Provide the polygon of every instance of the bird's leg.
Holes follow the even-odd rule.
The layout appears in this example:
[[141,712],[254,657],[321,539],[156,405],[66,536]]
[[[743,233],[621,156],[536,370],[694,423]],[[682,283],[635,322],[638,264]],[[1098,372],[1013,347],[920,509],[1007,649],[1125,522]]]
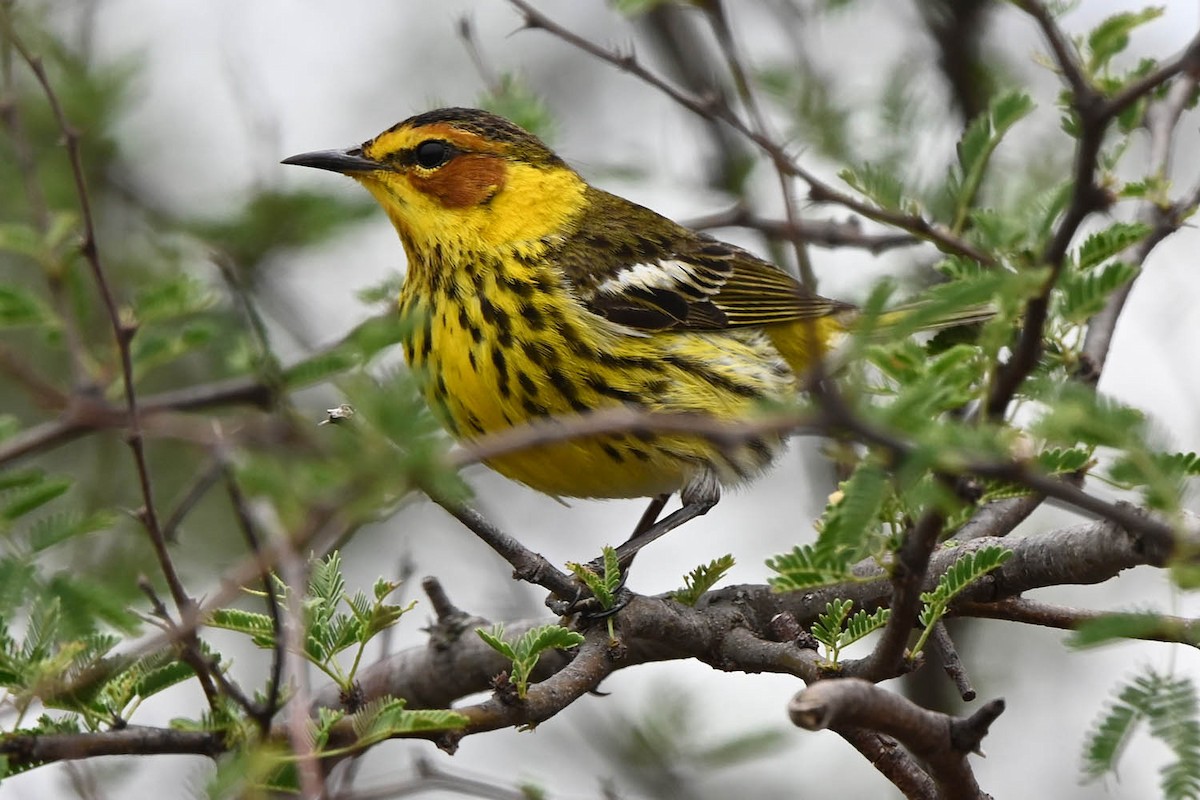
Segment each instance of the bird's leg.
[[[720,498],[720,484],[715,474],[705,469],[686,483],[680,492],[682,507],[660,520],[658,516],[671,495],[665,494],[655,496],[642,516],[632,536],[615,550],[621,574],[621,586],[619,591],[623,589],[629,566],[636,555],[642,548],[669,532],[689,521],[705,514],[717,504]],[[608,617],[620,610],[628,601],[627,595],[612,608],[598,611],[585,608],[590,599],[583,597],[583,586],[573,600],[558,609],[558,613],[566,614],[579,613],[592,620]],[[603,575],[604,566],[601,559],[587,566],[594,572]]]
[[[680,492],[682,507],[660,520],[656,518],[666,501],[667,495],[656,496],[639,524],[634,536],[617,548],[616,554],[623,571],[642,548],[683,524],[705,514],[719,502],[721,491],[720,484],[715,474],[707,469],[688,480]],[[649,518],[653,524],[642,527]],[[652,518],[650,511],[655,511]]]
[[641,536],[657,522],[660,513],[670,499],[671,493],[663,493],[653,497],[647,507],[632,533],[627,541],[631,541]]

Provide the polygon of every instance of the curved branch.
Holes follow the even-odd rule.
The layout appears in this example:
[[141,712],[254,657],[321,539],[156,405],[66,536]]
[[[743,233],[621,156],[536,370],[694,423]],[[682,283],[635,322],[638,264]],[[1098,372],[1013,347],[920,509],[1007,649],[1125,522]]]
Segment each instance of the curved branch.
[[955,717],[925,709],[900,695],[859,679],[820,681],[799,692],[789,704],[789,715],[795,724],[808,730],[868,729],[894,738],[925,763],[942,796],[957,798],[989,798],[979,787],[967,761],[968,754],[979,751],[979,746],[991,724],[1004,710],[1004,700],[991,701],[969,717]]
[[[764,585],[737,585],[708,592],[694,607],[682,606],[666,596],[634,596],[617,618],[622,651],[619,668],[660,661],[694,658],[724,671],[789,673],[810,682],[824,676],[820,661],[803,636],[831,600],[850,599],[857,608],[871,611],[892,602],[892,586],[884,566],[868,560],[856,568],[860,581],[780,595]],[[1091,522],[1017,539],[982,537],[934,552],[920,589],[927,592],[962,555],[986,547],[1008,547],[1014,553],[1005,563],[964,590],[955,609],[960,616],[971,616],[970,609],[1001,603],[1032,589],[1056,585],[1101,583],[1129,568],[1157,563],[1157,554],[1147,546],[1144,537],[1109,522]],[[509,664],[473,634],[474,627],[487,627],[489,621],[459,613],[437,621],[428,644],[402,651],[361,670],[359,677],[366,701],[387,694],[406,697],[412,707],[446,708],[461,697],[488,689],[492,678]],[[338,689],[331,684],[313,693],[316,705],[335,707],[339,704]],[[1200,548],[1200,520],[1191,517],[1181,548]],[[549,653],[538,667],[549,673],[565,666],[566,658]],[[518,634],[547,620],[529,620],[505,624],[507,631]],[[841,676],[870,677],[850,661],[842,665]],[[795,618],[796,626],[780,626],[775,619],[782,614]]]

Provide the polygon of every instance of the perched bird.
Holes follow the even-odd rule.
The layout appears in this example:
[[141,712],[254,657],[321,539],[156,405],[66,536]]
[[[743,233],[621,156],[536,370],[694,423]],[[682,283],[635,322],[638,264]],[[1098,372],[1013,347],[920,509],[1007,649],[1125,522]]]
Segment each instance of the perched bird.
[[[411,368],[423,378],[426,397],[452,435],[465,441],[540,418],[628,404],[653,412],[700,412],[722,420],[746,419],[766,402],[794,397],[802,374],[854,317],[854,306],[811,294],[784,271],[744,250],[682,226],[646,208],[592,186],[539,139],[506,119],[478,109],[446,108],[411,117],[357,147],[300,154],[282,162],[339,172],[359,181],[385,209],[404,246],[409,264],[398,306],[415,324],[403,347]],[[783,445],[778,436],[760,436],[728,448],[696,435],[642,432],[591,436],[496,457],[487,464],[508,477],[552,496],[596,498],[655,497],[657,502],[622,555],[714,507],[722,486],[746,481],[766,469]],[[679,491],[684,506],[656,522],[667,496]]]

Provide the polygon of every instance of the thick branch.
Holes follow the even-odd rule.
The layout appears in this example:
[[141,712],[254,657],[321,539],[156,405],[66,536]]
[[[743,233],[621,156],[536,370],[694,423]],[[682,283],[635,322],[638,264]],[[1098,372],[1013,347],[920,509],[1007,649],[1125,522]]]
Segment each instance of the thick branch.
[[[891,603],[892,585],[881,566],[868,560],[855,569],[863,581],[780,594],[763,585],[737,585],[710,592],[693,607],[682,606],[667,598],[635,595],[619,616],[622,651],[621,668],[643,663],[694,658],[721,670],[784,673],[811,680],[820,675],[815,653],[794,642],[777,642],[776,616],[789,613],[805,632],[833,599],[851,599],[857,608],[872,610]],[[1030,590],[1047,586],[1100,583],[1131,567],[1158,563],[1158,554],[1146,547],[1144,538],[1107,522],[1091,522],[1017,539],[979,538],[934,553],[920,590],[929,591],[956,560],[968,552],[995,545],[1013,550],[1013,557],[962,592],[958,614],[968,615],[965,609],[1003,601]],[[359,677],[367,699],[389,694],[406,697],[416,707],[446,707],[464,696],[487,689],[491,679],[508,664],[473,634],[474,627],[487,627],[487,620],[465,616],[446,629],[440,620],[427,645],[402,651],[363,670]],[[335,706],[339,703],[337,687],[328,686],[313,694],[318,705]],[[1181,548],[1200,547],[1200,523],[1192,519]],[[506,623],[506,630],[517,634],[545,620]],[[563,666],[557,655],[540,664],[551,670]],[[847,662],[848,674],[859,676]]]
[[858,678],[815,683],[797,694],[789,705],[789,714],[796,725],[810,730],[831,729],[837,731],[848,729],[868,729],[895,738],[926,764],[943,798],[989,798],[979,787],[967,761],[968,754],[977,751],[991,724],[1004,710],[1003,700],[991,701],[970,717],[955,717],[924,709],[900,695]]

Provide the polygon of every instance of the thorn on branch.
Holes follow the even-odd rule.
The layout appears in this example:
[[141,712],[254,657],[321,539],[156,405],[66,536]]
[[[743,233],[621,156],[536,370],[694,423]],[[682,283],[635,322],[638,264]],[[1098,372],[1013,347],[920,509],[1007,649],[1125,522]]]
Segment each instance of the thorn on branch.
[[955,750],[962,752],[969,752],[983,756],[980,744],[989,731],[990,726],[1003,712],[1006,706],[1005,701],[1000,697],[989,702],[969,717],[953,719],[950,723],[950,741]]

